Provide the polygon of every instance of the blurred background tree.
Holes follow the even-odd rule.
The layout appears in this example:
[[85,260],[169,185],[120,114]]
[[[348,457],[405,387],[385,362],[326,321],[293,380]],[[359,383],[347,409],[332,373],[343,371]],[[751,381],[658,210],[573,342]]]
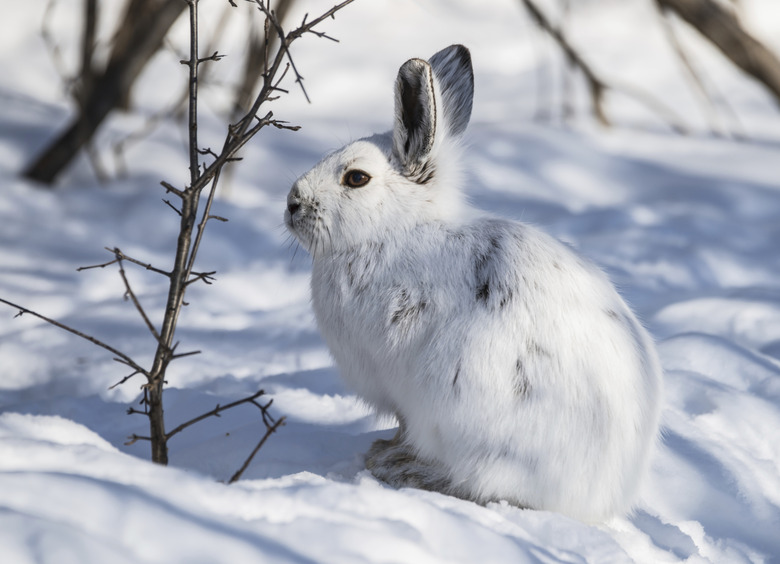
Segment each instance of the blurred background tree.
[[[23,175],[50,187],[82,150],[93,157],[91,142],[99,127],[114,110],[130,108],[133,85],[147,64],[166,44],[166,36],[187,5],[184,0],[125,0],[121,16],[110,31],[102,30],[111,39],[102,45],[96,40],[101,30],[101,9],[106,7],[105,0],[82,0],[82,20],[79,58],[74,77],[63,76],[74,104],[73,114],[69,122],[26,166]],[[668,37],[702,99],[702,104],[713,106],[711,96],[673,30],[682,22],[695,29],[749,79],[761,84],[780,104],[780,59],[742,24],[739,0],[646,0],[654,4],[666,25]],[[593,61],[589,61],[569,37],[566,17],[574,0],[518,0],[527,16],[547,34],[561,50],[567,63],[565,89],[573,73],[584,77],[593,115],[604,127],[613,123],[603,103],[604,94],[610,90],[618,91],[635,99],[657,113],[678,132],[685,133],[688,129],[675,111],[674,101],[651,96],[630,84],[613,84],[603,76]],[[240,115],[246,110],[249,99],[265,68],[265,58],[274,35],[257,23],[258,18],[246,18],[242,31],[243,52],[231,53],[231,57],[241,57],[242,71],[229,87],[233,88],[231,118]],[[210,48],[224,30],[233,0],[224,0],[225,9],[206,43]],[[278,0],[270,4],[282,24],[289,13],[294,0]],[[184,107],[187,92],[182,92],[178,102],[166,110],[168,115]],[[94,157],[94,167],[99,176],[106,176]],[[49,0],[49,13],[59,0]],[[563,114],[571,114],[571,108],[565,108]]]
[[[109,34],[109,46],[100,46],[96,40],[99,31],[101,8],[105,0],[82,0],[82,21],[78,68],[74,76],[62,76],[75,107],[72,118],[56,137],[27,165],[23,176],[50,186],[81,151],[88,150],[95,133],[111,112],[120,109],[128,110],[131,106],[131,93],[136,80],[149,62],[162,47],[172,26],[185,10],[187,3],[182,0],[126,0],[122,14]],[[244,58],[243,73],[235,87],[233,117],[243,115],[253,100],[254,93],[266,67],[266,56],[276,35],[257,23],[260,18],[246,18],[246,50],[238,55]],[[210,46],[216,43],[231,12],[231,5],[225,0],[225,8],[205,51],[211,53]],[[282,24],[294,0],[277,0],[272,7]],[[185,90],[176,106],[183,109],[186,99]],[[49,0],[47,14],[53,10],[58,0]],[[51,51],[57,51],[53,38],[47,37]]]

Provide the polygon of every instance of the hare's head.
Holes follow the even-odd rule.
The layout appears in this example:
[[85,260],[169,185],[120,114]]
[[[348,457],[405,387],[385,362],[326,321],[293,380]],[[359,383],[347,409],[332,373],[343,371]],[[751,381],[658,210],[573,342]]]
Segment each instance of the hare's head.
[[307,250],[315,257],[371,240],[383,240],[423,222],[445,221],[460,214],[462,207],[459,182],[459,158],[458,143],[469,121],[473,96],[473,73],[469,51],[461,45],[454,45],[437,53],[428,61],[412,59],[401,65],[395,85],[395,119],[392,131],[356,141],[329,155],[295,182],[288,196],[285,221],[289,229]]

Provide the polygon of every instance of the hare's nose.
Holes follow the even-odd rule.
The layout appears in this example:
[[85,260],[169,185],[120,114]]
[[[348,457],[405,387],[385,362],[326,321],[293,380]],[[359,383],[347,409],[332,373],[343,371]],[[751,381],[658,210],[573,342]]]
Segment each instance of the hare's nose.
[[287,209],[291,217],[300,209],[301,205],[301,198],[298,186],[297,180],[294,184],[287,197]]

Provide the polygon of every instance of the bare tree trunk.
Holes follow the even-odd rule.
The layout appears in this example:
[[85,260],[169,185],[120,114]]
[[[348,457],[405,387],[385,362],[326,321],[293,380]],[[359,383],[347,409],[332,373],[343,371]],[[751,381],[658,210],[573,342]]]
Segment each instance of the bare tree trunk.
[[734,13],[713,0],[656,0],[660,8],[672,11],[697,30],[712,43],[739,68],[763,84],[780,104],[780,60],[766,47],[743,28]]
[[93,78],[91,84],[84,84],[84,89],[79,97],[81,102],[78,114],[65,129],[24,171],[25,177],[50,185],[90,140],[102,122],[121,101],[125,92],[129,89],[146,64],[160,47],[167,32],[187,4],[181,0],[131,0],[115,38],[114,44],[108,64],[102,73],[86,73]]

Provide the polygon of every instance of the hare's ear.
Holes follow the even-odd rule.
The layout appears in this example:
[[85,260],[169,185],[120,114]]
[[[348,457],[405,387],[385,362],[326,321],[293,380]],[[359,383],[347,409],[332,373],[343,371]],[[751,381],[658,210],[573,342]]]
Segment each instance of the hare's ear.
[[474,79],[470,51],[462,45],[453,45],[438,52],[430,58],[429,62],[440,89],[443,119],[448,134],[456,137],[462,135],[468,124],[471,115],[474,90]]
[[393,148],[404,169],[404,174],[413,175],[424,167],[432,150],[436,133],[436,103],[433,80],[433,72],[429,63],[420,59],[410,59],[400,67],[395,86],[395,120],[393,134]]

